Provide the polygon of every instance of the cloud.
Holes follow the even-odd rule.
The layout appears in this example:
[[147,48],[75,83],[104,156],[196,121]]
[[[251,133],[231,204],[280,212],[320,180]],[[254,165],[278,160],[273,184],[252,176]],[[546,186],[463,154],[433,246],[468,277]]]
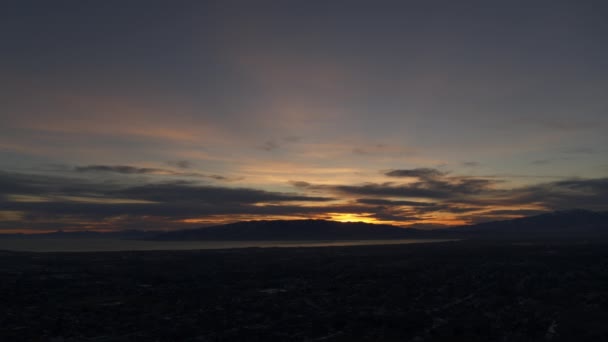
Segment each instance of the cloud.
[[[242,177],[234,177],[236,178],[227,177],[219,175],[203,175],[203,177],[211,178],[220,181],[233,181],[245,179]],[[187,175],[189,174],[184,174]]]
[[[231,181],[243,179],[241,178],[228,177],[220,175],[197,173],[199,172],[188,172],[176,171],[168,169],[154,168],[142,168],[125,165],[90,165],[88,166],[79,166],[74,168],[74,170],[81,173],[92,172],[102,172],[124,174],[150,175],[161,176],[175,176],[188,177],[209,178],[220,181]],[[181,161],[182,169],[185,166],[190,167],[188,162],[184,161]]]
[[[148,227],[179,228],[186,219],[211,217],[226,220],[237,218],[298,217],[330,217],[332,212],[361,215],[374,219],[408,224],[418,222],[439,222],[436,217],[445,217],[473,222],[535,214],[549,210],[576,208],[608,210],[608,178],[588,179],[568,179],[506,189],[494,188],[501,181],[459,176],[422,177],[413,182],[403,184],[392,182],[381,183],[318,185],[303,181],[292,181],[298,192],[280,192],[249,188],[204,185],[191,180],[176,180],[169,182],[151,182],[147,179],[131,178],[129,174],[146,174],[146,168],[110,168],[110,172],[126,176],[111,181],[94,178],[66,177],[0,172],[0,206],[6,214],[1,216],[0,228],[28,227],[34,229],[74,228],[121,229],[137,226],[138,222]],[[91,171],[82,171],[74,175],[87,176]]]
[[193,167],[193,163],[189,161],[185,160],[180,160],[176,161],[171,161],[167,162],[168,165],[182,169],[188,169]]
[[287,193],[273,192],[247,188],[234,188],[198,185],[192,182],[180,181],[139,185],[130,185],[123,183],[108,183],[72,178],[4,173],[0,173],[0,184],[13,184],[10,188],[4,187],[0,197],[3,211],[19,213],[10,217],[20,217],[19,221],[10,221],[5,217],[0,223],[0,227],[13,229],[17,226],[25,226],[34,229],[50,229],[71,227],[75,229],[85,229],[89,227],[104,227],[114,222],[112,229],[125,229],[127,223],[146,222],[150,225],[153,219],[165,222],[165,228],[175,227],[175,221],[188,218],[215,215],[241,215],[245,214],[254,216],[275,215],[314,215],[326,212],[359,212],[357,206],[315,205],[303,206],[301,202],[328,203],[333,198]]
[[368,155],[370,152],[362,148],[356,147],[357,148],[353,148],[352,153],[358,155]]
[[464,161],[466,162],[462,162],[462,165],[466,167],[477,167],[481,166],[481,163],[473,161]]
[[202,204],[220,205],[232,203],[245,204],[288,202],[327,202],[334,199],[330,197],[308,196],[299,194],[275,192],[248,188],[238,188],[202,185],[189,181],[177,181],[158,183],[148,183],[141,185],[135,185],[123,182],[109,182],[76,178],[44,176],[32,174],[4,173],[0,171],[0,185],[7,185],[0,187],[0,194],[6,199],[10,195],[32,195],[55,198],[64,197],[77,197],[101,199],[126,199],[143,201]]
[[338,193],[350,195],[384,197],[426,198],[433,199],[444,199],[460,197],[460,196],[480,193],[488,190],[501,181],[495,180],[478,178],[454,177],[439,179],[435,175],[429,176],[425,173],[421,173],[422,175],[418,182],[403,184],[397,184],[393,182],[377,183],[369,183],[361,185],[324,185],[310,186],[310,188],[319,189],[323,189]]
[[[329,204],[336,198],[289,193],[273,192],[248,188],[234,188],[199,185],[190,181],[179,181],[138,185],[131,185],[123,183],[106,183],[75,178],[28,175],[1,173],[0,182],[14,185],[11,189],[11,195],[18,195],[23,192],[34,195],[44,200],[30,200],[24,197],[18,201],[7,196],[2,196],[3,210],[20,213],[20,222],[0,221],[0,228],[27,227],[31,229],[87,229],[91,227],[110,229],[141,228],[177,228],[183,226],[175,222],[186,219],[222,215],[227,219],[234,216],[258,217],[262,218],[273,215],[297,217],[322,217],[331,213],[357,214],[384,220],[392,217],[394,222],[408,222],[414,219],[414,213],[401,212],[395,209],[378,206],[374,207],[361,203],[343,204]],[[130,169],[121,169],[130,172],[138,172]],[[165,222],[164,227],[158,222]],[[308,201],[308,205],[301,204]]]
[[372,216],[373,217],[379,220],[385,221],[404,222],[410,222],[417,221],[421,219],[422,218],[418,216],[408,215],[404,215],[400,213],[394,214],[391,213],[386,211],[378,211],[380,212],[373,213]]
[[[407,207],[407,214],[443,213],[460,214],[493,210],[497,207],[506,208],[511,207],[515,210],[520,210],[519,215],[531,214],[540,211],[579,208],[594,210],[608,210],[608,179],[579,179],[563,180],[507,189],[499,189],[495,187],[504,181],[498,179],[491,179],[456,176],[444,176],[440,178],[424,178],[412,183],[400,184],[392,182],[355,185],[321,185],[307,184],[306,189],[325,191],[341,196],[353,197],[368,196],[354,201],[362,205],[375,205],[384,210],[388,208]],[[433,203],[410,200],[414,198],[432,199]],[[421,172],[422,177],[426,177],[427,172]],[[517,215],[514,210],[510,215]],[[404,198],[397,201],[393,198]],[[434,177],[437,173],[430,172]]]
[[80,178],[73,178],[34,174],[10,173],[0,171],[0,195],[12,195],[16,194],[35,195],[74,195],[74,196],[98,193],[118,188],[119,184],[112,182],[106,182],[102,183]]
[[402,169],[386,171],[384,174],[390,177],[396,177],[417,178],[418,181],[402,185],[396,187],[389,184],[386,190],[393,192],[398,189],[404,196],[409,192],[421,194],[416,197],[443,198],[457,197],[466,194],[474,194],[489,190],[495,185],[501,182],[500,180],[492,179],[461,176],[448,176],[448,172],[444,172],[433,168],[418,168],[414,169]]
[[439,182],[433,183],[439,188],[446,188],[453,192],[461,194],[475,194],[490,190],[492,186],[496,184],[502,182],[500,181],[480,178],[459,178],[455,177],[446,182]]
[[298,143],[302,141],[302,137],[298,136],[288,136],[278,139],[268,139],[261,145],[257,147],[265,151],[271,151],[275,150],[280,149],[286,145]]
[[[38,192],[37,187],[33,184],[29,184],[27,177],[21,175],[17,175],[5,173],[0,172],[0,196],[11,194],[34,194]],[[34,179],[29,179],[30,183]]]
[[412,149],[399,146],[395,145],[391,145],[380,143],[378,144],[371,144],[363,146],[357,146],[352,149],[352,153],[356,155],[363,156],[379,155],[383,154],[390,155],[410,155],[416,153]]
[[397,185],[390,183],[371,183],[360,185],[328,185],[314,186],[313,188],[322,190],[324,189],[333,192],[347,195],[366,196],[391,197],[438,198],[448,198],[453,196],[449,191],[425,188],[415,185]]
[[516,216],[528,216],[541,214],[547,212],[547,210],[525,209],[504,209],[502,210],[493,210],[485,212],[484,211],[484,216],[505,216],[509,217]]
[[286,202],[293,201],[316,202],[324,202],[332,200],[334,198],[322,197],[313,197],[300,195],[265,191],[261,190],[245,188],[235,188],[204,186],[196,186],[176,184],[147,184],[147,185],[132,187],[115,192],[114,194],[118,196],[123,196],[128,198],[155,201],[170,202],[201,202],[217,204],[226,203],[235,203],[250,204],[264,202]]
[[126,174],[174,174],[177,173],[169,170],[154,168],[141,168],[123,165],[112,166],[102,165],[91,165],[87,166],[74,167],[77,172],[110,172]]
[[63,201],[55,201],[50,203],[18,202],[9,202],[5,210],[19,212],[22,216],[13,221],[0,220],[0,229],[14,229],[18,227],[24,227],[29,229],[48,230],[60,229],[73,230],[87,230],[92,228],[125,229],[131,228],[142,229],[180,229],[193,224],[184,222],[189,219],[214,218],[220,218],[219,223],[233,221],[237,218],[244,219],[266,219],[274,216],[300,218],[318,217],[330,213],[367,214],[369,209],[360,206],[338,205],[309,206],[278,204],[274,205],[257,206],[239,203],[206,204],[181,202],[177,203],[131,204],[110,205],[106,204]]
[[599,211],[608,210],[608,178],[597,178],[595,179],[577,179],[563,180],[532,185],[510,189],[488,191],[477,196],[458,198],[454,200],[449,200],[448,203],[462,203],[471,205],[490,206],[508,206],[519,207],[527,205],[532,205],[550,210],[559,210],[576,208],[580,208]]
[[405,201],[391,200],[375,198],[364,198],[355,200],[357,203],[373,205],[394,206],[418,206],[416,207],[432,206],[436,203],[421,202],[413,201]]
[[265,141],[259,148],[266,151],[272,151],[277,149],[281,147],[280,146],[276,141],[272,140],[267,140],[269,141]]
[[446,175],[446,173],[436,169],[428,168],[418,168],[414,169],[391,170],[384,173],[386,176],[393,177],[407,177],[423,179],[433,179],[440,178]]
[[311,183],[303,181],[289,181],[289,183],[295,187],[300,188],[305,188],[311,186]]

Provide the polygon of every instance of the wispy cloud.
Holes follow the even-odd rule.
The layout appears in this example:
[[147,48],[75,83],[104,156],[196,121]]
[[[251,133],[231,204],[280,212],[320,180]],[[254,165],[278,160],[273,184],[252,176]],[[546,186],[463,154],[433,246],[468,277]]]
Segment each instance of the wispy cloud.
[[258,148],[266,151],[271,151],[275,150],[280,149],[287,146],[287,145],[291,145],[299,143],[304,139],[299,136],[287,136],[280,139],[269,139],[265,141],[260,146],[259,144]]
[[442,199],[454,198],[461,196],[481,193],[492,189],[501,180],[471,177],[453,176],[448,176],[448,172],[443,172],[436,169],[428,168],[419,168],[415,169],[410,169],[392,170],[384,172],[386,176],[394,178],[411,178],[415,180],[407,183],[383,182],[385,183],[367,183],[359,185],[320,185],[315,187],[317,188],[344,194],[383,197],[383,196],[407,198],[419,198]]
[[409,206],[420,207],[435,206],[435,203],[425,202],[412,201],[400,200],[391,200],[376,198],[362,198],[356,200],[357,203],[374,205],[393,206]]
[[440,178],[446,175],[446,173],[436,169],[428,168],[418,168],[414,169],[405,169],[391,170],[384,173],[386,176],[393,177],[407,177],[418,178],[427,180],[428,179],[433,179]]
[[266,140],[259,148],[266,151],[272,151],[277,149],[281,146],[275,141],[273,140]]
[[182,169],[188,169],[193,167],[194,165],[194,163],[190,161],[186,160],[178,160],[176,161],[168,161],[167,163],[168,165]]
[[75,167],[76,172],[109,172],[125,174],[144,174],[167,175],[174,175],[179,173],[170,170],[154,168],[140,168],[131,166],[121,165],[112,166],[104,165],[91,165],[87,166],[83,166]]
[[[153,217],[157,220],[165,222],[165,228],[173,226],[173,221],[208,215],[226,215],[226,220],[230,220],[229,215],[247,214],[255,216],[272,215],[309,214],[314,215],[330,210],[334,212],[356,211],[356,207],[350,207],[331,205],[302,205],[302,203],[326,203],[332,201],[331,197],[310,196],[294,193],[281,193],[248,188],[235,188],[198,185],[194,183],[181,181],[158,183],[150,183],[142,185],[108,184],[104,182],[71,178],[9,173],[0,173],[0,184],[12,184],[12,187],[2,187],[0,194],[1,212],[19,213],[19,215],[5,215],[0,227],[15,229],[15,225],[43,229],[51,229],[60,222],[82,229],[89,227],[101,227],[106,222],[112,221],[117,222],[115,228],[125,228],[118,223],[125,217],[134,222],[139,218],[143,222]],[[19,222],[7,219],[11,217],[20,217]]]
[[[459,176],[429,168],[399,170],[399,177],[411,178],[406,183],[394,182],[355,184],[316,184],[304,181],[290,182],[296,192],[269,191],[251,187],[210,186],[195,180],[182,180],[175,178],[132,178],[131,175],[157,175],[162,169],[127,166],[90,165],[70,174],[75,177],[63,177],[16,173],[0,172],[0,228],[13,229],[21,227],[44,230],[69,227],[73,229],[119,229],[136,226],[138,222],[148,227],[180,228],[208,218],[218,222],[228,222],[236,218],[295,217],[361,217],[378,222],[390,222],[398,224],[450,224],[516,217],[555,209],[582,208],[597,210],[608,210],[608,178],[568,179],[510,188],[497,188],[502,180]],[[118,179],[112,182],[89,176],[101,172],[115,173]]]
[[481,166],[481,163],[474,161],[464,161],[466,162],[462,162],[462,165],[466,167],[477,167]]
[[369,144],[357,146],[352,149],[352,153],[359,156],[375,156],[384,155],[403,156],[407,155],[410,156],[416,153],[415,152],[414,149],[400,146],[383,143],[378,143],[376,144]]
[[125,165],[90,165],[86,166],[78,166],[74,168],[74,170],[81,173],[96,172],[111,173],[126,174],[166,176],[196,177],[203,178],[208,178],[220,181],[226,181],[239,180],[243,178],[222,176],[222,175],[205,174],[196,172],[185,172],[159,168],[144,168]]

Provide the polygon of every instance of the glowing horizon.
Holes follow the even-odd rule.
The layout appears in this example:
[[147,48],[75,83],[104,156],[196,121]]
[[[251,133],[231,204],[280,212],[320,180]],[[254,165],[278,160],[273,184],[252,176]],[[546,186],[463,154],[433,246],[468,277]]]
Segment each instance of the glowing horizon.
[[608,210],[608,100],[604,91],[608,88],[608,48],[604,41],[608,28],[602,6],[554,3],[519,5],[507,3],[467,6],[446,0],[435,3],[350,3],[344,6],[310,1],[294,7],[283,1],[270,1],[264,7],[244,0],[233,3],[186,1],[168,7],[136,0],[125,6],[68,1],[62,6],[39,0],[38,6],[7,4],[0,21],[5,43],[0,70],[0,232],[23,231],[149,229],[176,229],[253,219],[333,219],[429,228],[513,218],[561,209]]

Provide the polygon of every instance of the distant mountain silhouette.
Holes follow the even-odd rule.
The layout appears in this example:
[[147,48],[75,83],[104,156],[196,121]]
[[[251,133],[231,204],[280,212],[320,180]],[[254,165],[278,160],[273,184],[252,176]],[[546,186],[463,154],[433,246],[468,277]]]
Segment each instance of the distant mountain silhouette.
[[346,223],[322,220],[288,220],[266,221],[247,221],[230,224],[198,229],[174,231],[157,235],[154,239],[163,240],[355,240],[378,239],[435,238],[456,238],[460,239],[477,238],[491,239],[496,238],[549,238],[580,237],[590,238],[597,237],[608,237],[608,213],[601,213],[583,210],[570,210],[568,211],[558,211],[534,216],[502,221],[495,221],[471,225],[435,230],[421,230],[410,228],[401,228],[389,225],[382,225],[357,222],[350,222]]
[[328,240],[367,240],[428,238],[457,239],[490,239],[549,238],[608,238],[608,212],[596,212],[584,210],[567,210],[508,220],[487,222],[478,224],[432,230],[424,230],[358,222],[341,222],[322,220],[292,220],[248,221],[203,228],[163,232],[130,230],[104,233],[87,231],[73,232],[59,232],[29,235],[19,234],[0,234],[1,238],[17,237],[40,238],[105,238],[167,240],[222,240],[231,241]]
[[501,221],[495,221],[446,229],[441,232],[447,234],[467,238],[474,238],[479,237],[483,238],[524,237],[553,237],[557,238],[568,237],[608,237],[608,212],[596,212],[584,210],[568,210],[564,211],[559,211],[527,217]]
[[174,231],[158,235],[155,239],[164,240],[357,240],[380,239],[402,239],[419,237],[423,232],[418,230],[401,228],[389,225],[382,225],[357,222],[341,222],[322,220],[277,220],[273,221],[247,221],[211,227],[189,230]]

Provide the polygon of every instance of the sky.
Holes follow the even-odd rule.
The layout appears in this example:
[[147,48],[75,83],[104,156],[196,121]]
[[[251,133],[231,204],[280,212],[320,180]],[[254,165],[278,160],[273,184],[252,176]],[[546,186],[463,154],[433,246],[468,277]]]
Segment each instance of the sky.
[[405,227],[434,228],[526,216],[549,211],[571,209],[608,210],[608,4],[604,1],[514,0],[469,1],[293,0],[271,1],[6,0],[0,6],[0,232],[38,232],[59,230],[184,229],[244,220],[279,219],[324,219],[392,224]]

